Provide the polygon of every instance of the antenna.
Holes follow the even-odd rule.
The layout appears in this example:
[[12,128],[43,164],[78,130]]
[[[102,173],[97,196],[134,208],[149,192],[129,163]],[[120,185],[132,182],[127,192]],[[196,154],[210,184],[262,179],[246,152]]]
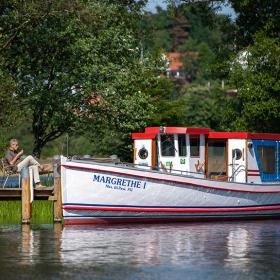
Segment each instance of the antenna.
[[68,158],[69,152],[69,135],[67,132],[66,137],[66,154]]

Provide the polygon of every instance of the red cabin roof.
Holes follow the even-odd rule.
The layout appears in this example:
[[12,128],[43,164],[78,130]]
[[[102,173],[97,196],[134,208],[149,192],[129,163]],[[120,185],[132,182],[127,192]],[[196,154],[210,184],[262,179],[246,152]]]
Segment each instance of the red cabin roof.
[[239,132],[238,132],[209,132],[208,137],[210,139],[243,139],[262,140],[280,140],[280,134],[260,133]]
[[208,128],[183,127],[147,127],[143,133],[132,133],[132,140],[139,139],[154,139],[158,133],[177,134],[205,134],[208,139],[241,139],[264,140],[280,140],[280,134],[260,133],[238,132],[213,132]]
[[[209,128],[204,128],[184,127],[149,127],[147,128],[146,128],[144,133],[132,133],[132,139],[154,139],[158,133],[177,134],[187,134],[185,133],[192,134],[207,134],[211,131],[210,130]],[[161,130],[162,128],[162,132]]]

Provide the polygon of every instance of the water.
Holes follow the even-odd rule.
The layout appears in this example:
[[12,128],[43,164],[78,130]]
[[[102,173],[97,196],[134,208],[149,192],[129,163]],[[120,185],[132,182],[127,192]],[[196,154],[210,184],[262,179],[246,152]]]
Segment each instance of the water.
[[142,279],[175,279],[280,279],[280,221],[260,221],[258,222],[191,223],[148,225],[130,225],[67,227],[63,228],[59,225],[25,226],[0,226],[0,279],[7,279]]

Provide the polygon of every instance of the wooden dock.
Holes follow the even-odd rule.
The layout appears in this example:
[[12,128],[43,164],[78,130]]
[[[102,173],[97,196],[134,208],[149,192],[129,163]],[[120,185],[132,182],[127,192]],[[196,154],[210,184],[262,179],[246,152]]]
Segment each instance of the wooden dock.
[[[32,190],[30,185],[29,170],[28,168],[23,168],[20,175],[21,181],[21,188],[0,188],[0,201],[11,200],[21,200],[21,215],[23,224],[29,224],[32,216],[32,207],[31,194]],[[62,222],[62,209],[61,188],[60,167],[58,162],[54,162],[53,167],[53,176],[54,182],[53,187],[46,187],[39,190],[34,189],[33,194],[33,200],[53,200],[53,222]]]
[[[22,189],[20,188],[0,188],[0,200],[21,200],[22,196]],[[47,187],[41,190],[34,190],[34,196],[35,200],[52,200],[53,196],[53,187]]]

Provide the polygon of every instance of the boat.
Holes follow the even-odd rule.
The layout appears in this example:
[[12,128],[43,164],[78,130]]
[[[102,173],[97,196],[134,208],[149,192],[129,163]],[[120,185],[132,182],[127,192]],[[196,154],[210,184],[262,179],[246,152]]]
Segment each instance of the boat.
[[61,157],[61,180],[63,213],[65,225],[74,224],[98,224],[148,222],[175,222],[280,218],[280,134],[255,133],[243,132],[215,132],[207,128],[177,127],[147,127],[143,133],[131,133],[134,144],[133,163],[125,163],[115,159],[104,160],[98,159],[80,159]]

